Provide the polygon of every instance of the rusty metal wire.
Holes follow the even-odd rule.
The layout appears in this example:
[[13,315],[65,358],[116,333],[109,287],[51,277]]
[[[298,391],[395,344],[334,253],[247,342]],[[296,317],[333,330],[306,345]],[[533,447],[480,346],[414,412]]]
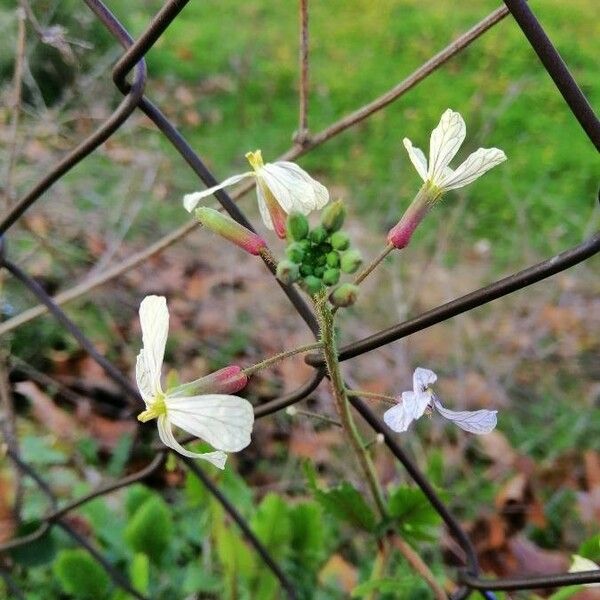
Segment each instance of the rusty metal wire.
[[[48,311],[57,319],[121,389],[130,403],[140,403],[139,394],[127,377],[100,353],[86,335],[69,319],[60,306],[115,278],[161,252],[197,227],[195,223],[188,224],[170,233],[149,247],[87,282],[51,298],[31,277],[7,257],[5,233],[50,187],[115,133],[137,108],[145,113],[170,142],[189,166],[208,187],[218,182],[203,161],[161,111],[145,94],[147,72],[144,57],[190,0],[168,0],[135,42],[101,0],[85,0],[86,4],[125,51],[113,68],[113,81],[125,98],[104,123],[70,152],[0,219],[0,264],[36,296],[42,304],[0,325],[0,335]],[[387,92],[315,134],[309,134],[306,113],[308,70],[307,45],[307,0],[300,0],[301,73],[299,126],[294,145],[280,157],[289,160],[298,157],[369,117],[406,93],[509,14],[513,17],[593,145],[600,150],[600,122],[537,18],[524,0],[504,0],[505,5],[495,10]],[[484,598],[494,598],[493,590],[517,590],[549,588],[600,581],[597,572],[565,574],[529,578],[488,580],[481,578],[477,555],[464,529],[378,416],[360,399],[353,397],[351,401],[355,409],[372,428],[383,435],[386,445],[426,496],[446,525],[450,534],[464,553],[464,566],[458,573],[459,589],[449,597],[455,600],[466,598],[476,589]],[[348,360],[536,283],[586,260],[600,251],[600,232],[584,242],[544,261],[415,317],[341,348],[339,360]],[[42,519],[39,529],[28,535],[11,540],[0,547],[1,552],[31,543],[46,533],[53,525],[58,524],[104,568],[115,584],[137,598],[144,599],[121,573],[83,536],[72,528],[65,519],[65,515],[88,501],[146,478],[162,467],[169,449],[160,448],[152,461],[142,469],[58,508],[54,494],[40,475],[15,452],[8,450],[8,455],[20,471],[30,477],[48,497],[53,507]],[[183,458],[184,463],[204,484],[240,527],[245,537],[278,579],[289,598],[295,598],[294,586],[229,501],[194,462]],[[297,391],[255,408],[256,418],[265,417],[305,398],[327,377],[321,356],[309,355],[305,359],[316,371]],[[314,335],[319,331],[311,309],[296,289],[277,282]],[[224,210],[237,221],[252,229],[252,225],[234,201],[252,187],[242,186],[235,196],[220,190],[214,194]],[[1,574],[16,597],[22,596],[14,582],[3,569]],[[273,266],[266,262],[266,266],[273,274]],[[127,79],[132,70],[132,82]]]

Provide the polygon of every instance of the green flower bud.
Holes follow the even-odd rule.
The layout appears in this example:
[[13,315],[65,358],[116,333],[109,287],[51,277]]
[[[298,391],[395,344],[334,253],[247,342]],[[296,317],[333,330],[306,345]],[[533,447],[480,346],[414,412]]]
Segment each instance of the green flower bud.
[[323,266],[317,266],[314,270],[314,275],[319,278],[322,278],[326,270],[327,269]]
[[310,238],[313,243],[318,244],[322,243],[327,239],[328,235],[326,230],[322,225],[318,226],[310,232]]
[[337,284],[340,278],[340,270],[336,268],[329,268],[325,270],[322,279],[324,284],[328,286],[332,286]]
[[323,284],[321,280],[313,275],[310,275],[306,277],[303,280],[306,291],[311,295],[314,295],[323,289]]
[[288,245],[285,251],[287,256],[292,262],[297,263],[301,263],[304,257],[305,252],[302,247],[298,242],[295,242],[289,245]]
[[315,261],[318,266],[324,266],[326,263],[326,256],[325,254],[321,254],[316,257],[316,261]]
[[313,267],[310,265],[305,263],[301,265],[300,264],[299,271],[302,276],[311,276],[313,273]]
[[357,250],[352,249],[343,253],[341,257],[340,266],[342,271],[346,273],[352,273],[356,272],[362,263],[362,257],[361,253]]
[[300,213],[290,213],[287,219],[287,230],[292,239],[299,241],[304,239],[307,237],[309,230],[309,224],[307,218]]
[[330,232],[338,231],[342,226],[344,222],[346,214],[345,206],[341,200],[337,200],[326,207],[322,212],[321,223],[326,230]]
[[330,301],[334,306],[343,307],[347,307],[353,305],[357,300],[359,288],[355,285],[350,283],[344,283],[335,289],[330,296]]
[[336,250],[346,250],[350,245],[350,241],[349,237],[346,233],[341,231],[337,231],[331,235],[330,239],[332,247]]
[[332,251],[327,254],[326,258],[326,262],[328,266],[333,268],[338,267],[340,263],[340,259],[339,254],[337,251]]
[[284,283],[289,285],[298,280],[300,274],[300,270],[298,264],[287,260],[283,260],[278,263],[276,271],[276,275],[278,279]]
[[302,240],[298,242],[299,246],[306,252],[310,250],[311,246],[311,244],[310,240],[306,239],[302,239]]

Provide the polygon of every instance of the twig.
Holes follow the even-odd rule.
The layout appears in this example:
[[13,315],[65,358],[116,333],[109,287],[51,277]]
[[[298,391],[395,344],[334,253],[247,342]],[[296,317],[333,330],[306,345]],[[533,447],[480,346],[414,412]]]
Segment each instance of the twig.
[[309,78],[309,41],[308,18],[308,0],[299,0],[300,18],[300,46],[299,55],[300,71],[299,94],[299,127],[294,139],[297,144],[304,145],[308,140],[308,100]]

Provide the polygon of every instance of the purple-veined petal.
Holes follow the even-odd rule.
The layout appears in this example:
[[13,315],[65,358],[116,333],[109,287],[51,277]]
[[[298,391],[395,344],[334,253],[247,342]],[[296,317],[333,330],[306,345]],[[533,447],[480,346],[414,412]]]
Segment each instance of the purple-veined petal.
[[433,402],[436,410],[445,418],[451,421],[464,430],[476,434],[486,434],[490,432],[496,427],[497,421],[497,411],[492,411],[483,409],[474,411],[455,411],[445,408],[434,395]]
[[437,375],[431,370],[425,368],[417,367],[413,374],[413,389],[415,393],[419,393],[423,392],[427,389],[437,381]]
[[412,408],[407,406],[404,402],[400,402],[398,405],[391,408],[386,411],[383,416],[384,421],[389,428],[396,432],[406,432],[414,419],[412,415]]

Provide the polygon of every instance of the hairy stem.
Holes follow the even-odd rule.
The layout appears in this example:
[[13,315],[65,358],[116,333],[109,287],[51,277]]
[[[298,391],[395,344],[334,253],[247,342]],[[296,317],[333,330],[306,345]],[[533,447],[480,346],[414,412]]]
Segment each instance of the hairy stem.
[[287,358],[297,354],[321,348],[322,346],[322,342],[316,342],[314,343],[302,346],[286,351],[277,354],[242,370],[242,371],[247,377],[257,372],[281,361]]
[[428,585],[432,591],[436,600],[447,600],[448,597],[442,586],[440,585],[427,565],[411,546],[403,539],[399,536],[394,536],[394,545],[400,552],[411,566],[423,579]]
[[382,490],[369,454],[365,448],[352,416],[337,356],[334,325],[334,315],[328,304],[326,294],[316,298],[315,305],[320,326],[324,357],[329,374],[332,392],[343,427],[363,471],[381,517],[385,517],[387,512]]
[[361,390],[351,390],[347,390],[347,395],[353,397],[360,397],[382,401],[395,406],[398,402],[398,400],[392,396]]

